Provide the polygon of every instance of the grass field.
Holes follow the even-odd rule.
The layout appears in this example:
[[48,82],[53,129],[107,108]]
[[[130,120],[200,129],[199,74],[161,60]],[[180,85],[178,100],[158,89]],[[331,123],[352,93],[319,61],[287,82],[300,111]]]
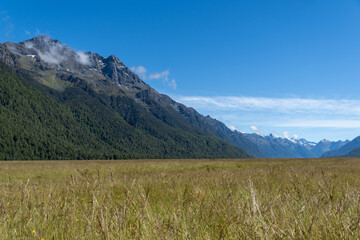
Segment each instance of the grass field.
[[0,162],[0,239],[7,239],[250,239],[360,239],[360,159],[264,159],[260,160],[246,159],[242,160],[146,160],[120,161],[48,161],[26,162]]

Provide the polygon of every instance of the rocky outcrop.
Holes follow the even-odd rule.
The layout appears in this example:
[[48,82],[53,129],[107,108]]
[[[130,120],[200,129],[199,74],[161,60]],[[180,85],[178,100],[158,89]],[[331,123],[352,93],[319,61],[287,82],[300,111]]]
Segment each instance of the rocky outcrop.
[[0,44],[0,60],[2,61],[9,66],[14,67],[17,61],[16,58],[4,45]]

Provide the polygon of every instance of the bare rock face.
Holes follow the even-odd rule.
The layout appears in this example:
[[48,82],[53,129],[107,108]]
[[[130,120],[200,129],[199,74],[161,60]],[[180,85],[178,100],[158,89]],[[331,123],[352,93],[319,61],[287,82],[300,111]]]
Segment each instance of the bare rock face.
[[0,44],[0,60],[1,60],[6,64],[9,66],[14,67],[16,63],[16,58],[4,45]]
[[113,83],[130,88],[134,88],[138,90],[140,90],[149,89],[150,87],[146,84],[135,74],[119,60],[116,56],[112,55],[102,60],[103,66],[102,71],[103,75],[113,82]]
[[8,65],[13,66],[16,62],[20,62],[20,67],[32,72],[41,77],[41,75],[54,76],[61,75],[63,80],[70,76],[81,78],[94,86],[101,89],[118,88],[133,96],[139,91],[150,89],[152,88],[144,82],[115,56],[103,57],[96,53],[77,51],[63,44],[57,40],[51,39],[47,36],[40,36],[18,43],[7,42],[0,46],[0,58]]

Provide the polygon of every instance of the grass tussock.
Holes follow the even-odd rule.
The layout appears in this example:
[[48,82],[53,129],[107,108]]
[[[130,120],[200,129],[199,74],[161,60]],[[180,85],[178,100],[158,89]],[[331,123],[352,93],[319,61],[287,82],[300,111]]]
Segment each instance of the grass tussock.
[[360,159],[319,159],[297,160],[248,160],[229,160],[107,161],[0,162],[0,239],[360,239]]

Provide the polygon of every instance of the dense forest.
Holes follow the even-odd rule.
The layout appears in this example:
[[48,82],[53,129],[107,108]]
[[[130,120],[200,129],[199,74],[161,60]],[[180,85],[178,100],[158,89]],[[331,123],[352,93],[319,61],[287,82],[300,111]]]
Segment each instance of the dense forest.
[[188,124],[172,112],[161,106],[155,104],[151,109],[147,109],[133,99],[124,95],[109,96],[95,91],[84,81],[80,79],[75,79],[71,86],[60,92],[46,87],[21,70],[14,70],[0,62],[0,159],[4,160],[25,159],[113,159],[136,158],[218,158],[222,157],[235,158],[248,156],[244,151],[229,144]]

